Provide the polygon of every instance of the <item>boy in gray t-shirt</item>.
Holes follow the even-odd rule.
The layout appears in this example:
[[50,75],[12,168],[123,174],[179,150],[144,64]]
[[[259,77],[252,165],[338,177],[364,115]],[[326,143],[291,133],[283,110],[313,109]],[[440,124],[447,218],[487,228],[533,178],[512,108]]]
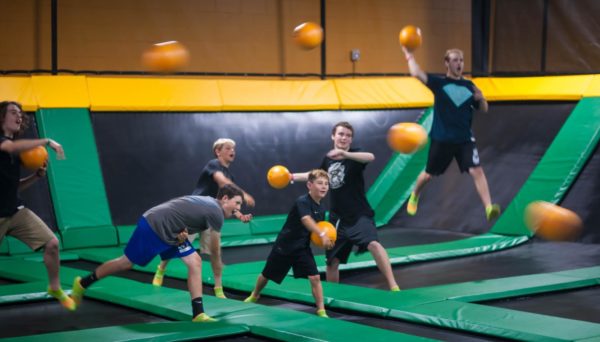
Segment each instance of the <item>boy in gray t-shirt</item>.
[[[185,196],[174,199],[154,207],[144,213],[138,222],[137,226],[124,251],[124,255],[116,259],[103,263],[91,274],[83,278],[75,277],[71,296],[76,303],[80,305],[85,290],[96,281],[114,273],[131,269],[134,264],[145,267],[157,254],[163,259],[181,258],[188,269],[188,286],[192,300],[193,322],[209,322],[214,320],[204,312],[202,300],[202,287],[201,258],[187,239],[188,234],[197,233],[207,229],[213,229],[219,235],[224,219],[232,216],[234,212],[239,211],[243,200],[243,194],[240,189],[232,185],[226,185],[220,189],[217,195],[217,199],[205,196]],[[219,263],[213,267],[223,267]]]

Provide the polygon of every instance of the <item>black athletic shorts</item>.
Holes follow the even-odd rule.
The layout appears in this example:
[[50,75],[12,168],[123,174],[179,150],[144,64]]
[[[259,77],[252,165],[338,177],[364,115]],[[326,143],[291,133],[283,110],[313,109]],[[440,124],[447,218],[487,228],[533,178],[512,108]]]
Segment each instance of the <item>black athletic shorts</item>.
[[481,166],[480,165],[479,155],[474,141],[459,144],[442,142],[432,140],[430,146],[427,164],[426,168],[426,172],[435,176],[443,174],[451,162],[455,158],[461,172],[468,172],[469,168]]
[[344,226],[341,221],[333,222],[337,229],[337,240],[333,248],[326,252],[327,263],[328,265],[333,258],[336,258],[343,264],[347,263],[350,254],[354,245],[358,246],[357,254],[366,252],[369,244],[373,241],[378,241],[377,230],[373,218],[365,216],[361,216],[353,226]]
[[269,255],[265,266],[261,274],[266,278],[280,284],[292,267],[295,278],[306,278],[309,276],[318,275],[319,273],[312,252],[310,248],[288,255],[283,254],[279,252],[274,248]]

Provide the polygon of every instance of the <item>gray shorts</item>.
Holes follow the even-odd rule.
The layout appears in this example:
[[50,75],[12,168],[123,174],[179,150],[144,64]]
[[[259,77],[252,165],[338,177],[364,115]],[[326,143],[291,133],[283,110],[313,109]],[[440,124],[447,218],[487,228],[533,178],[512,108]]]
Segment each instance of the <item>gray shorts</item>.
[[337,239],[334,247],[326,252],[327,264],[329,264],[333,258],[336,258],[343,264],[347,263],[350,254],[354,245],[358,247],[356,254],[358,254],[366,252],[369,244],[373,241],[378,241],[377,229],[374,222],[373,218],[365,216],[361,216],[352,226],[345,226],[340,223],[333,222],[337,229]]

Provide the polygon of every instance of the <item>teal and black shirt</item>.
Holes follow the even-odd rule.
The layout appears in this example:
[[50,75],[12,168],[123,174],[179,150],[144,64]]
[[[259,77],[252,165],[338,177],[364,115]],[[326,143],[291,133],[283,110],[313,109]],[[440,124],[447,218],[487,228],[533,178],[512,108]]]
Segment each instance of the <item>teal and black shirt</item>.
[[471,127],[474,109],[479,109],[479,102],[474,100],[473,96],[474,92],[474,85],[472,81],[464,79],[457,80],[446,77],[442,77],[430,74],[427,74],[427,87],[434,93],[434,115],[432,127],[430,134],[431,139],[436,141],[450,143],[464,143],[472,141],[473,135]]

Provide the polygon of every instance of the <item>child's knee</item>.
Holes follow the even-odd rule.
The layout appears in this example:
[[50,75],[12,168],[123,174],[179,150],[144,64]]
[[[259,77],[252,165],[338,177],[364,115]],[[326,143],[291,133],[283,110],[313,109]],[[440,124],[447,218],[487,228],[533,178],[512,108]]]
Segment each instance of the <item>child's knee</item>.
[[316,285],[320,283],[321,279],[319,274],[315,275],[307,276],[312,285]]

